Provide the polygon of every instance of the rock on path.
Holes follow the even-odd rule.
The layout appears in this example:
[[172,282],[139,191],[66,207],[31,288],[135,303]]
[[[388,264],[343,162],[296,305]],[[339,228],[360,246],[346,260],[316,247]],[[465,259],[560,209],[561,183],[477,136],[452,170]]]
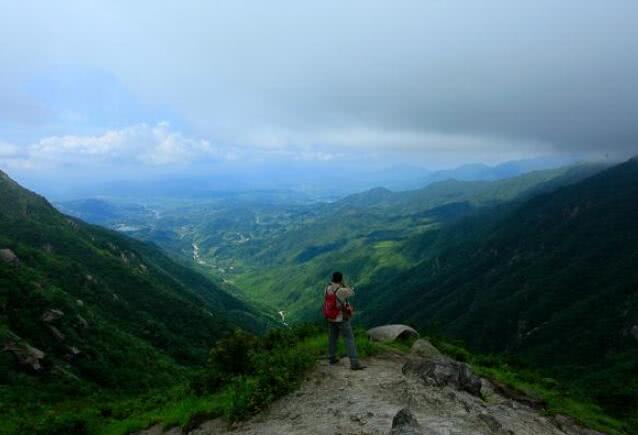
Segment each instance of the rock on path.
[[501,396],[489,388],[489,382],[485,381],[487,401],[452,386],[428,386],[418,376],[404,375],[401,370],[407,359],[402,355],[387,355],[381,357],[369,358],[366,362],[368,369],[361,371],[351,371],[345,358],[335,367],[322,362],[309,375],[299,390],[277,401],[267,410],[230,430],[219,420],[209,421],[189,433],[200,435],[280,435],[284,434],[343,435],[386,435],[391,432],[393,419],[401,409],[408,408],[424,434],[442,435],[505,434],[530,435],[564,435],[550,417],[546,417],[531,408]]

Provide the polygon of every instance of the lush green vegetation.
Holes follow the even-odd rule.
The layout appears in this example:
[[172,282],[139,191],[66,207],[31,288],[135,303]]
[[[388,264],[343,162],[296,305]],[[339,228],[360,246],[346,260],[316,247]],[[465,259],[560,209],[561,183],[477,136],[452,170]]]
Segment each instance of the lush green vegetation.
[[[638,162],[633,160],[595,175],[602,168],[589,166],[532,173],[497,182],[440,182],[417,191],[395,193],[380,188],[330,204],[295,204],[221,199],[165,205],[148,226],[147,217],[125,222],[134,236],[154,241],[178,258],[212,277],[220,276],[217,286],[274,312],[284,310],[290,322],[318,317],[320,288],[334,269],[342,269],[357,289],[357,312],[368,325],[392,322],[408,323],[432,333],[461,340],[471,351],[498,357],[474,357],[466,355],[482,372],[544,397],[554,410],[570,414],[591,425],[612,431],[638,427],[638,342],[632,332],[638,321],[638,227]],[[214,409],[211,400],[225,401],[222,391],[192,399],[186,409]],[[248,381],[236,385],[250,397],[255,386]],[[201,385],[226,385],[214,375]],[[187,413],[168,406],[182,423]],[[107,223],[115,227],[122,222],[124,214]],[[254,319],[254,314],[237,315],[238,319]],[[167,352],[169,362],[179,358]],[[236,399],[245,404],[252,400]]]
[[638,414],[638,342],[629,330],[638,323],[638,272],[634,266],[638,260],[638,163],[634,160],[608,170],[582,182],[550,193],[534,197],[527,202],[466,220],[444,230],[432,238],[412,241],[409,248],[420,252],[423,259],[417,266],[379,281],[375,285],[394,289],[386,295],[367,287],[363,292],[368,297],[365,315],[369,322],[407,321],[423,328],[461,339],[474,351],[508,354],[560,381],[578,394],[595,402],[608,413],[620,419],[635,422]]
[[[27,383],[39,381],[26,378],[24,388],[2,393],[3,404],[9,404],[3,411],[0,433],[59,434],[76,433],[120,435],[159,424],[166,428],[174,426],[193,427],[203,420],[220,417],[229,423],[247,418],[265,408],[274,400],[295,389],[318,360],[324,357],[327,344],[325,331],[319,326],[311,324],[272,330],[259,337],[237,330],[220,339],[211,350],[206,366],[182,370],[182,375],[165,386],[157,386],[146,392],[131,394],[95,391],[79,400],[73,398],[78,386],[59,383],[56,390],[48,390],[55,399],[44,405],[41,395],[36,395]],[[536,370],[522,366],[519,360],[497,355],[474,354],[459,345],[441,337],[431,339],[440,350],[456,359],[468,362],[478,374],[501,382],[548,403],[547,413],[570,415],[588,426],[613,434],[631,432],[630,424],[608,416],[602,409],[557,381],[543,376]],[[376,344],[368,341],[362,330],[357,330],[357,345],[362,356],[389,351],[407,352],[412,342],[399,342],[388,344]],[[346,356],[341,343],[338,354]]]
[[60,214],[45,199],[22,188],[0,172],[0,248],[5,253],[0,262],[0,342],[4,350],[0,353],[0,421],[15,421],[10,415],[35,416],[60,403],[90,402],[91,397],[126,397],[152,389],[165,389],[186,378],[189,368],[202,365],[215,341],[238,326],[255,331],[263,330],[268,322],[255,310],[223,291],[203,276],[177,264],[155,247],[98,227],[92,226]]
[[[57,395],[56,400],[46,404],[28,388],[2,391],[3,406],[0,433],[57,434],[77,433],[119,435],[146,428],[154,425],[191,427],[205,419],[222,417],[229,422],[243,419],[257,412],[279,397],[295,389],[303,379],[307,370],[315,365],[317,360],[325,356],[327,345],[327,335],[323,329],[312,324],[289,329],[274,329],[259,338],[238,330],[219,340],[210,352],[207,364],[200,368],[188,369],[170,385],[139,394],[117,395],[98,391],[79,400],[73,398],[74,387],[50,393]],[[362,331],[357,331],[357,343],[360,354],[365,357],[380,349],[368,341]],[[338,352],[343,355],[345,350],[341,347]]]
[[62,204],[65,210],[108,226],[123,229],[136,237],[157,243],[168,252],[215,279],[220,276],[220,285],[237,296],[270,309],[274,313],[282,309],[288,313],[289,318],[297,321],[311,319],[316,312],[316,294],[333,267],[341,267],[360,286],[374,283],[378,274],[394,273],[419,262],[419,256],[406,256],[402,242],[423,233],[429,233],[474,212],[479,208],[525,197],[577,181],[600,170],[600,166],[583,165],[574,167],[539,171],[504,180],[472,182],[450,180],[434,183],[422,189],[405,192],[393,192],[380,188],[350,196],[332,204],[307,204],[270,196],[250,195],[214,196],[189,200],[146,200],[144,207],[136,207],[126,203],[108,206],[92,200]]

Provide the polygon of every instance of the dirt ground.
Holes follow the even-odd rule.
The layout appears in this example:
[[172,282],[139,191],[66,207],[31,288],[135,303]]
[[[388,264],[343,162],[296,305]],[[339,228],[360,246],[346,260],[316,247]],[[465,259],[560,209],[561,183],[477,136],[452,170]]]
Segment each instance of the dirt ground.
[[[423,428],[423,433],[443,435],[502,434],[532,435],[545,434],[566,434],[553,423],[553,419],[510,399],[502,397],[495,393],[488,381],[484,381],[482,390],[485,400],[447,386],[442,388],[426,386],[421,380],[401,373],[406,356],[392,354],[366,360],[367,370],[351,372],[347,358],[334,367],[322,362],[310,373],[299,390],[277,401],[267,410],[247,421],[229,428],[220,420],[209,421],[189,433],[196,435],[275,435],[290,434],[343,435],[386,434],[390,432],[394,415],[402,408],[407,407],[412,411]],[[152,434],[157,427],[145,432]]]

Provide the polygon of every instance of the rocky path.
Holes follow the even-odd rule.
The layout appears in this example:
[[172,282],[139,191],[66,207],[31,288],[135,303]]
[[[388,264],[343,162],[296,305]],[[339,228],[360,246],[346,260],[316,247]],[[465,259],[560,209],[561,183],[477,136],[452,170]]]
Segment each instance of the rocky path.
[[[209,421],[190,433],[194,435],[257,435],[306,434],[329,435],[400,434],[434,434],[438,435],[507,434],[528,435],[549,434],[588,435],[596,433],[577,426],[567,419],[557,419],[546,416],[522,403],[502,396],[496,392],[489,381],[480,380],[482,398],[468,392],[462,386],[449,384],[444,386],[429,385],[419,373],[402,370],[408,358],[414,359],[414,353],[410,357],[392,354],[366,360],[368,368],[362,371],[351,371],[345,358],[335,367],[322,362],[309,375],[299,390],[277,401],[266,411],[230,429],[220,420]],[[393,429],[393,420],[399,411],[406,408],[400,416],[415,417],[419,426],[403,421],[403,428],[398,415]],[[446,375],[446,367],[441,365],[432,376]]]

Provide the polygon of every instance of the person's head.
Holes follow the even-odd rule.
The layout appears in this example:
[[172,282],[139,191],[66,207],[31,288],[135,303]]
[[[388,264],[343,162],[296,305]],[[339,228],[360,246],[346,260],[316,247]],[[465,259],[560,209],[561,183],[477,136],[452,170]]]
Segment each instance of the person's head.
[[334,272],[332,275],[332,282],[335,283],[342,283],[343,281],[343,274],[340,272]]

